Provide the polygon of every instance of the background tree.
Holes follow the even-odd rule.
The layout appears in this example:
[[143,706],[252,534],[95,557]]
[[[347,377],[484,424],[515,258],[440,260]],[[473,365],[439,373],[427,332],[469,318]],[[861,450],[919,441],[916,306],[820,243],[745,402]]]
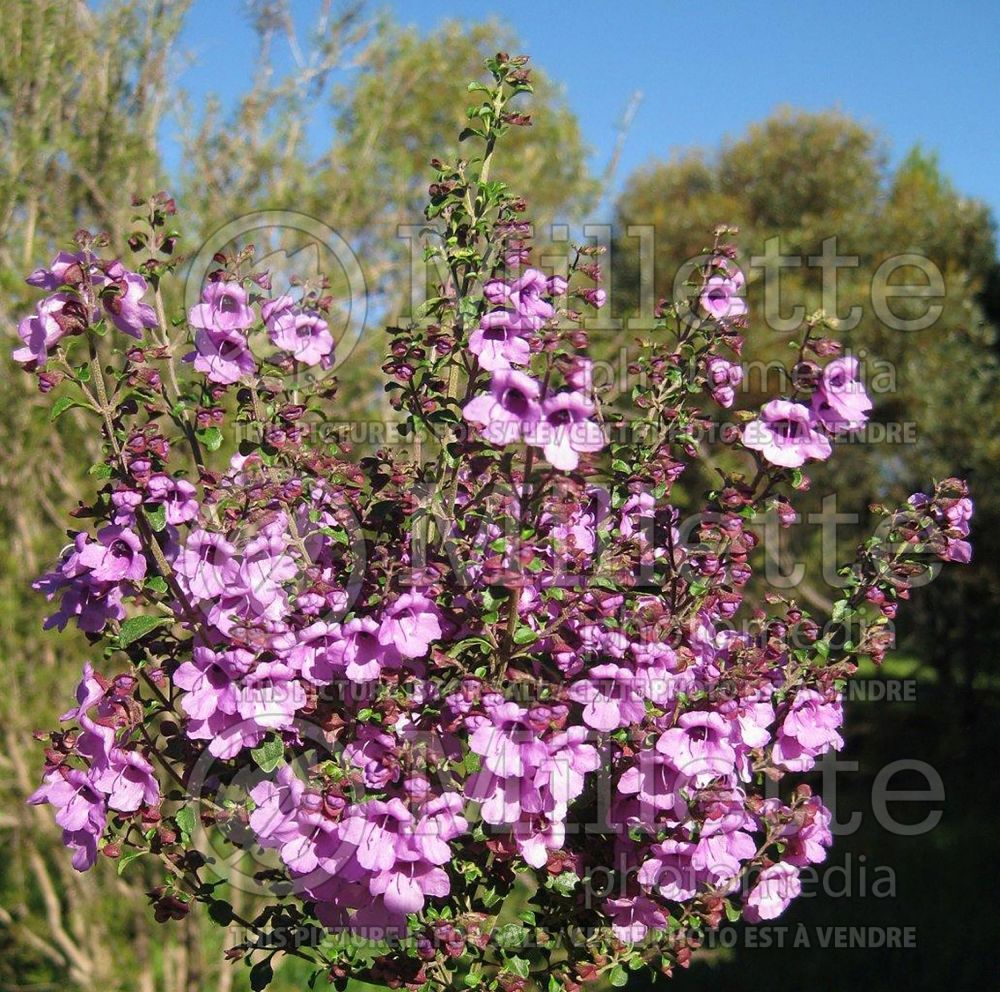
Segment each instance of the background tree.
[[[753,407],[775,388],[765,375],[768,364],[784,354],[795,335],[792,307],[801,306],[805,315],[831,305],[830,286],[824,296],[823,251],[857,258],[836,271],[836,314],[843,322],[838,334],[866,366],[875,395],[874,425],[922,424],[919,435],[903,435],[905,443],[858,445],[834,465],[812,473],[816,511],[823,494],[848,487],[864,496],[857,504],[898,497],[922,475],[941,477],[957,465],[970,477],[977,506],[976,561],[964,574],[945,577],[920,591],[926,608],[913,611],[900,633],[906,649],[933,663],[944,684],[961,683],[970,715],[974,712],[970,695],[978,674],[994,662],[998,640],[989,619],[1000,607],[1000,584],[996,540],[1000,504],[997,469],[1000,446],[993,426],[1000,410],[997,326],[986,316],[998,268],[994,222],[984,204],[962,196],[942,174],[936,157],[914,147],[894,169],[889,167],[885,143],[878,134],[839,112],[805,113],[785,109],[710,154],[695,149],[643,168],[629,179],[616,207],[615,299],[623,314],[639,303],[641,279],[637,242],[625,236],[628,225],[653,225],[655,233],[654,289],[663,296],[680,264],[703,250],[704,232],[720,222],[740,227],[741,265],[747,270],[751,328],[744,356],[753,367],[737,405]],[[912,320],[939,304],[940,316],[920,331],[892,329],[877,308],[873,290],[882,263],[910,253],[929,259],[942,274],[943,297],[887,300],[894,315]],[[749,267],[749,260],[770,250],[801,259],[799,266],[780,270],[780,293],[765,295],[763,269]],[[821,536],[817,527],[801,527],[792,542],[790,553],[820,554]],[[910,267],[885,276],[893,284],[927,282]],[[868,525],[863,519],[859,529],[843,528],[845,547]],[[820,606],[830,590],[802,590]]]

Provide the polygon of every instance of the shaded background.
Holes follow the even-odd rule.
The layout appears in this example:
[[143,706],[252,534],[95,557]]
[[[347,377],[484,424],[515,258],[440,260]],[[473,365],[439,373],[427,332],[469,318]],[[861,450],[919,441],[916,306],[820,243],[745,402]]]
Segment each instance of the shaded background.
[[[665,293],[677,263],[703,247],[715,223],[736,223],[744,259],[777,235],[784,252],[809,258],[829,236],[860,265],[840,277],[840,313],[860,304],[863,319],[843,336],[853,350],[892,364],[895,388],[877,397],[876,422],[918,424],[913,444],[846,446],[834,464],[815,472],[810,510],[834,489],[861,518],[842,532],[841,558],[849,558],[870,501],[895,499],[949,473],[968,475],[977,504],[974,566],[953,570],[918,594],[899,627],[899,653],[881,671],[864,674],[915,697],[912,702],[850,701],[845,757],[860,766],[837,777],[839,817],[862,813],[861,829],[839,839],[830,857],[852,879],[850,895],[801,898],[777,924],[806,927],[808,947],[753,948],[741,930],[733,947],[703,952],[673,988],[932,989],[990,987],[997,917],[986,881],[996,857],[997,622],[1000,603],[998,385],[1000,286],[993,215],[1000,206],[1000,135],[994,126],[1000,69],[995,47],[1000,11],[969,3],[728,4],[723,10],[669,3],[412,3],[240,2],[236,0],[0,0],[0,325],[12,343],[17,320],[36,298],[21,280],[83,225],[106,230],[125,257],[130,195],[167,187],[178,198],[183,249],[194,251],[217,225],[259,208],[295,209],[321,219],[350,242],[362,263],[379,317],[392,317],[408,291],[408,258],[396,226],[419,222],[429,157],[452,149],[482,56],[500,48],[532,54],[539,75],[531,128],[520,131],[499,158],[496,172],[527,197],[536,222],[612,223],[611,292],[614,314],[626,314],[640,299],[640,273],[628,225],[655,225],[655,291]],[[40,633],[45,604],[28,586],[56,555],[95,444],[70,412],[52,429],[29,378],[0,361],[0,625],[4,660],[0,701],[0,989],[225,990],[246,988],[245,971],[219,960],[227,939],[195,916],[177,926],[157,926],[146,909],[141,862],[120,879],[108,863],[83,877],[71,870],[48,812],[23,806],[42,762],[30,730],[54,723],[88,653],[85,641]],[[946,279],[941,318],[923,332],[889,331],[872,314],[870,277],[882,260],[908,251],[931,258]],[[878,772],[891,760],[916,758],[935,766],[944,781],[945,801],[892,810],[901,822],[941,810],[941,823],[920,836],[900,836],[877,823],[871,793]],[[345,417],[378,411],[381,338],[376,318],[345,371]],[[915,949],[824,949],[824,926],[916,927]],[[783,281],[783,302],[819,307],[823,282],[805,265]],[[756,317],[746,357],[767,361],[788,356],[787,340]],[[819,565],[818,529],[796,528],[787,554]],[[821,612],[832,591],[817,579],[797,593]],[[610,358],[630,340],[628,333],[595,339],[595,348]],[[279,969],[275,989],[302,987],[290,964]],[[761,284],[750,282],[751,313],[760,313]],[[893,788],[923,788],[900,775]]]

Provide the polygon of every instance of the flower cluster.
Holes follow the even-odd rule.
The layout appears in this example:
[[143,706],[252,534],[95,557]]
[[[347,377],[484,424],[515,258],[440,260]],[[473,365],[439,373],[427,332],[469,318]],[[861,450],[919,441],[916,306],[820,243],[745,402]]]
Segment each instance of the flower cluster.
[[[135,720],[133,699],[134,679],[124,675],[109,685],[87,664],[77,692],[77,706],[62,715],[61,722],[76,721],[80,732],[60,734],[49,757],[43,784],[28,800],[32,804],[49,803],[56,808],[56,822],[63,830],[63,841],[73,852],[72,865],[82,871],[92,867],[97,857],[99,843],[105,832],[109,812],[130,814],[139,813],[151,822],[159,819],[160,790],[153,766],[139,748],[125,741]],[[83,767],[73,766],[65,760],[72,753],[82,758]],[[120,740],[119,727],[126,729]]]
[[28,284],[44,289],[57,291],[38,302],[35,313],[22,319],[17,329],[23,345],[13,352],[13,359],[31,370],[44,367],[54,348],[66,337],[84,333],[89,326],[106,316],[117,330],[136,339],[141,339],[144,330],[156,325],[156,316],[151,305],[142,301],[149,287],[142,276],[126,269],[120,260],[100,260],[89,245],[76,252],[59,251],[49,268],[36,269],[27,279]]
[[[534,269],[524,202],[487,177],[497,138],[528,119],[504,108],[531,85],[523,60],[497,55],[471,135],[485,143],[478,164],[436,162],[427,218],[442,228],[427,254],[439,253],[450,278],[421,321],[390,330],[387,391],[411,446],[358,451],[325,430],[335,392],[330,379],[283,386],[279,373],[295,365],[328,368],[335,350],[321,296],[275,293],[249,252],[221,257],[183,331],[194,349],[180,370],[171,365],[170,329],[142,299],[173,272],[164,224],[173,202],[155,196],[133,240],[150,256],[140,277],[91,253],[63,255],[33,283],[62,290],[39,306],[41,344],[27,366],[38,372],[53,347],[69,398],[97,415],[107,456],[93,468],[100,490],[78,515],[94,520],[37,586],[60,604],[49,625],[77,624],[124,673],[110,682],[87,665],[77,704],[49,736],[44,783],[30,801],[51,803],[80,870],[105,856],[158,857],[175,870],[155,893],[158,919],[174,918],[202,900],[219,922],[238,919],[201,875],[194,828],[199,821],[268,865],[253,878],[270,900],[229,955],[255,961],[251,982],[262,988],[273,956],[303,924],[368,940],[328,940],[313,948],[317,972],[422,988],[524,989],[543,974],[567,989],[653,962],[668,974],[725,915],[770,920],[801,890],[801,869],[826,857],[831,814],[805,784],[788,782],[842,744],[842,689],[861,656],[883,658],[892,620],[915,575],[941,560],[968,561],[971,505],[965,484],[951,478],[886,515],[885,533],[864,545],[824,629],[796,601],[771,594],[764,607],[747,596],[767,512],[787,525],[805,461],[831,457],[834,440],[865,421],[871,406],[850,357],[820,367],[803,356],[836,353],[804,326],[797,393],[772,400],[724,445],[731,463],[713,490],[696,492],[692,430],[735,401],[747,312],[735,250],[720,228],[684,297],[660,304],[655,328],[630,357],[641,386],[617,394],[594,386],[585,314],[605,304],[597,249],[581,247],[561,274]],[[103,356],[103,323],[156,333],[156,342]],[[518,924],[496,925],[507,900],[529,899]],[[70,337],[46,337],[67,309],[81,305]],[[861,623],[863,637],[838,637],[845,623]],[[71,338],[87,343],[88,361],[79,363]]]
[[760,452],[769,463],[796,469],[809,460],[826,460],[832,455],[831,439],[841,432],[860,429],[867,421],[872,405],[863,385],[858,379],[858,363],[855,357],[836,358],[820,371],[810,404],[782,399],[769,401],[762,409],[759,416],[744,427],[743,438],[744,446]]
[[327,323],[316,310],[298,305],[288,292],[276,298],[260,300],[260,315],[255,312],[251,295],[241,283],[220,279],[205,286],[200,303],[191,308],[187,319],[194,330],[195,351],[185,357],[212,383],[230,385],[254,374],[259,367],[250,347],[248,332],[262,322],[271,343],[294,360],[306,366],[329,368],[332,363],[335,343]]
[[542,396],[542,385],[528,374],[511,369],[493,373],[489,392],[474,398],[463,408],[463,415],[468,422],[481,426],[484,438],[495,444],[509,444],[523,442],[541,449],[547,461],[555,468],[565,471],[573,471],[579,466],[580,455],[600,451],[606,443],[599,425],[594,421],[595,407],[582,391],[567,390]]

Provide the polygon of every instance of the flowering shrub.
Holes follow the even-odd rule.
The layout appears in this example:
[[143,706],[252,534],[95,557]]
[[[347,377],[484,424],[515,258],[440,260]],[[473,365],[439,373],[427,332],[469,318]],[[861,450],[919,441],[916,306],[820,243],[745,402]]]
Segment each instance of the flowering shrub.
[[[159,920],[180,918],[201,901],[217,924],[244,928],[228,956],[247,960],[255,989],[268,985],[276,954],[297,954],[336,983],[354,976],[396,987],[576,988],[602,977],[623,986],[631,969],[685,965],[702,932],[726,918],[773,919],[801,889],[800,869],[825,859],[831,814],[797,777],[842,743],[840,691],[861,657],[883,660],[898,603],[938,560],[968,562],[971,506],[964,483],[949,478],[899,509],[876,508],[884,523],[843,572],[845,588],[824,628],[796,603],[769,592],[760,606],[745,600],[760,524],[768,512],[790,526],[808,462],[830,458],[840,435],[865,423],[871,408],[854,359],[840,356],[820,314],[804,326],[793,392],[723,430],[717,483],[683,519],[673,498],[686,471],[711,452],[696,436],[736,399],[747,313],[735,251],[720,227],[686,297],[661,303],[655,327],[633,356],[631,393],[593,388],[586,316],[605,304],[596,249],[580,248],[560,273],[533,268],[525,204],[490,174],[496,145],[507,130],[530,123],[510,102],[531,87],[524,59],[498,55],[463,138],[479,146],[470,161],[433,162],[427,253],[449,276],[418,322],[389,329],[388,389],[407,445],[355,455],[327,422],[337,404],[326,286],[274,287],[249,250],[222,258],[185,320],[167,320],[160,287],[177,270],[174,204],[162,194],[145,203],[130,247],[143,261],[131,272],[88,233],[28,281],[50,293],[18,327],[23,344],[13,355],[55,398],[53,417],[80,406],[102,425],[105,457],[91,469],[99,487],[54,569],[35,584],[54,604],[48,626],[78,625],[101,656],[85,664],[75,703],[47,739],[44,782],[28,801],[51,804],[76,868],[86,871],[103,855],[124,866],[142,855],[162,863],[163,882],[149,893]],[[254,854],[262,906],[249,920],[236,913],[204,844],[210,835]]]

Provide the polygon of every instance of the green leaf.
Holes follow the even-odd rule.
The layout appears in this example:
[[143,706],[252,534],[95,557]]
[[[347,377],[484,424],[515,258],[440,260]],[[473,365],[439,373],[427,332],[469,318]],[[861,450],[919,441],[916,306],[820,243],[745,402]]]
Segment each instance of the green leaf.
[[72,396],[62,396],[55,400],[50,413],[50,422],[55,422],[67,409],[84,405]]
[[528,933],[525,927],[514,923],[510,923],[498,928],[494,935],[497,943],[501,948],[513,948],[522,946],[526,941]]
[[502,895],[487,885],[481,894],[480,899],[484,907],[489,908],[502,901]]
[[481,647],[489,651],[493,651],[493,645],[485,638],[477,635],[473,635],[462,640],[450,648],[447,653],[451,657],[456,657],[468,648],[475,647]]
[[526,959],[516,956],[508,958],[505,962],[505,970],[509,971],[521,978],[528,978],[530,970],[530,962]]
[[251,754],[254,761],[261,770],[267,773],[272,772],[280,763],[284,754],[284,746],[279,737],[269,737],[257,747],[251,750]]
[[198,438],[208,451],[215,451],[219,449],[223,442],[223,435],[221,431],[218,427],[209,427],[196,432]]
[[625,969],[621,965],[616,965],[609,974],[609,982],[614,987],[625,987],[628,983],[628,975]]
[[166,595],[168,588],[166,581],[162,576],[156,575],[146,578],[144,585],[147,590],[157,595]]
[[166,525],[166,506],[160,505],[153,509],[144,509],[144,513],[150,525],[154,531],[159,532],[163,531]]
[[124,852],[118,860],[117,869],[118,876],[122,874],[126,866],[148,852],[141,850],[131,849]]
[[188,805],[183,807],[176,813],[174,818],[181,833],[181,838],[184,843],[189,843],[197,827],[198,819],[197,814],[193,806]]
[[144,615],[130,618],[122,624],[118,639],[119,645],[124,648],[141,638],[151,631],[170,622],[167,618]]
[[570,895],[576,887],[579,881],[579,877],[574,872],[566,871],[552,879],[552,887],[564,896]]
[[538,633],[531,628],[526,626],[522,626],[515,631],[513,638],[514,643],[518,645],[526,645],[532,643],[538,639]]

